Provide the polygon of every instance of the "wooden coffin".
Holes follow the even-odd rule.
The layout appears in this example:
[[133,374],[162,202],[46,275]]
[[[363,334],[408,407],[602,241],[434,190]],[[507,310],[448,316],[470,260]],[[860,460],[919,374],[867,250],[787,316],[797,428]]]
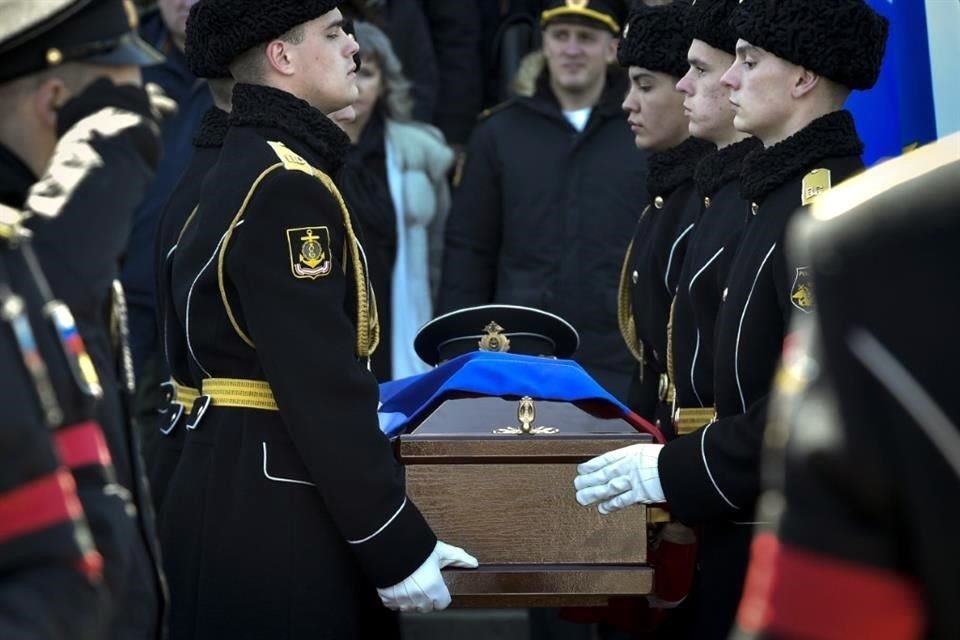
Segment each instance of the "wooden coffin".
[[652,570],[647,565],[647,508],[639,506],[603,516],[594,508],[576,504],[573,486],[577,464],[615,448],[652,441],[605,405],[585,407],[563,402],[534,401],[529,398],[467,397],[447,398],[408,433],[397,438],[398,456],[405,468],[408,494],[417,504],[441,540],[464,548],[480,560],[478,570],[444,570],[456,606],[520,607],[606,604],[610,597],[646,594],[652,592]]

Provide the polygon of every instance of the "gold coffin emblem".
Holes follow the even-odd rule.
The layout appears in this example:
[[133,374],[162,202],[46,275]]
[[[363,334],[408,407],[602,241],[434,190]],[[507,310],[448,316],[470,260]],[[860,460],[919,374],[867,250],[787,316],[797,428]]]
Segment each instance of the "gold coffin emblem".
[[517,415],[520,425],[494,429],[493,433],[499,435],[550,435],[559,433],[559,429],[554,427],[536,426],[532,426],[536,418],[536,407],[533,399],[528,396],[523,396],[518,403]]

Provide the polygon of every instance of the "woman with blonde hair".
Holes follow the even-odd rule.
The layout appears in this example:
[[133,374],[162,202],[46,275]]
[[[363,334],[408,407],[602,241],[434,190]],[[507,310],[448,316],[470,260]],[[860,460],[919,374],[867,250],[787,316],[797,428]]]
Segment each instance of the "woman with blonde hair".
[[[381,379],[394,379],[422,372],[427,368],[413,352],[413,339],[419,327],[432,317],[434,292],[439,280],[444,225],[450,202],[447,174],[455,158],[439,130],[429,125],[413,121],[411,86],[387,36],[380,29],[366,22],[355,22],[356,38],[360,44],[362,63],[357,80],[360,96],[355,105],[357,116],[354,122],[344,124],[344,128],[355,144],[351,151],[348,170],[366,202],[364,225],[375,244],[385,251],[387,264],[391,266],[388,282],[381,282],[378,291],[385,341],[380,348],[391,364],[386,368],[383,357],[375,366]],[[395,253],[389,249],[395,231]]]

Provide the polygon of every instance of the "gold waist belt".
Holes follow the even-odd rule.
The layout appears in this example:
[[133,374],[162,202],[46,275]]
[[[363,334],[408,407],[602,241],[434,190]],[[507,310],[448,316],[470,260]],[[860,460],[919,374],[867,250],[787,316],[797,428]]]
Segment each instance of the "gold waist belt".
[[209,378],[202,381],[202,394],[210,399],[210,406],[244,408],[271,411],[279,411],[271,389],[267,382],[254,380],[218,378]]
[[715,421],[716,417],[716,410],[712,407],[707,407],[685,408],[677,407],[674,411],[673,419],[675,430],[678,435],[685,435],[690,433],[711,422]]
[[200,394],[199,390],[195,388],[182,385],[174,381],[173,388],[174,395],[172,400],[177,403],[183,405],[185,414],[189,415],[196,400]]

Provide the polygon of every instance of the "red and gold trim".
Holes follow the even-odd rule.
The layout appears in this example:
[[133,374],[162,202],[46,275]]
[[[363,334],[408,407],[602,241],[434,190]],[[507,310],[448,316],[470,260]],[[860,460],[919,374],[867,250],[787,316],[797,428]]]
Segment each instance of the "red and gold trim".
[[76,492],[76,484],[71,474],[65,469],[59,469],[54,472],[31,481],[0,495],[0,544],[60,524],[71,521],[82,516],[82,507]]
[[88,421],[67,427],[56,432],[54,439],[58,454],[62,462],[70,469],[75,469],[87,466],[110,466],[112,461],[100,424],[92,421]]
[[921,637],[925,626],[925,613],[917,587],[904,577],[887,570],[857,564],[784,544],[771,533],[757,535],[753,543],[751,563],[738,615],[738,624],[746,632],[813,640],[835,640],[855,638],[892,639]]

